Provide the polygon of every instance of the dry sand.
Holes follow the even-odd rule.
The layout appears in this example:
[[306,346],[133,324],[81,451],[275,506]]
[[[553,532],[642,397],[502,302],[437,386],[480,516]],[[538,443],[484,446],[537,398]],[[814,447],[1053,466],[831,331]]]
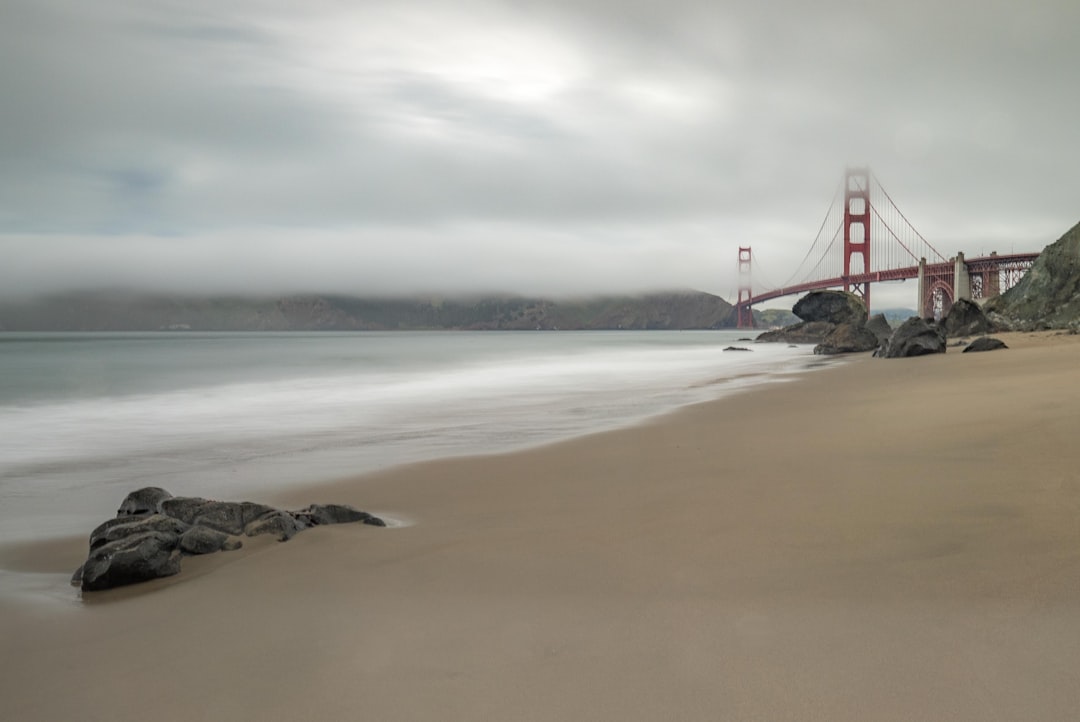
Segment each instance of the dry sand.
[[[277,503],[344,502],[413,522],[404,528],[339,527],[311,530],[286,543],[252,544],[245,552],[188,560],[180,577],[69,602],[2,600],[0,714],[4,720],[297,720],[1076,720],[1080,703],[1080,336],[1005,334],[1009,351],[886,361],[863,359],[664,417],[654,423],[519,453],[428,463],[266,499]],[[0,550],[0,567],[68,571],[80,562],[83,541]]]

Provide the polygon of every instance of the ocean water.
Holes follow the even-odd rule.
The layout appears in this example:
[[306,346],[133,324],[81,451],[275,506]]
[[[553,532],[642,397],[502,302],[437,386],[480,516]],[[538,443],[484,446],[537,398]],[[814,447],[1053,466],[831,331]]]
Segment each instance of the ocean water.
[[[303,484],[438,457],[510,450],[633,423],[693,402],[716,398],[753,384],[782,380],[810,366],[811,348],[737,342],[742,331],[521,332],[0,334],[0,542],[83,533],[111,514],[128,491],[146,485],[163,486],[175,494],[231,499],[256,498],[258,491]],[[731,344],[751,347],[752,353],[722,351]]]

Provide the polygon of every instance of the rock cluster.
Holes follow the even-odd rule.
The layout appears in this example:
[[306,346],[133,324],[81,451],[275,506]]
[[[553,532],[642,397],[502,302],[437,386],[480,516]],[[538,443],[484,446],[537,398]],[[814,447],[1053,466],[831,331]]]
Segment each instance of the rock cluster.
[[[797,324],[761,334],[756,340],[762,342],[815,343],[814,353],[830,355],[874,350],[874,356],[885,358],[907,357],[946,352],[946,338],[989,333],[995,326],[976,302],[962,299],[955,302],[940,324],[928,319],[912,317],[894,331],[883,315],[879,314],[867,320],[865,307],[855,294],[837,291],[816,291],[808,294],[793,307],[793,312],[803,321]],[[1005,347],[983,342],[975,350],[988,350]]]
[[174,497],[167,491],[158,487],[147,487],[132,492],[122,501],[115,518],[107,520],[90,533],[88,558],[73,575],[72,582],[84,591],[96,591],[178,574],[182,557],[237,549],[242,546],[241,536],[273,534],[281,541],[286,541],[303,529],[318,525],[357,522],[377,526],[386,526],[383,520],[347,505],[315,504],[299,511],[287,511],[252,502],[226,502],[193,497]]
[[828,355],[874,350],[880,345],[879,335],[882,324],[888,329],[888,324],[883,317],[876,317],[868,323],[866,308],[862,301],[852,293],[839,291],[812,291],[796,303],[792,310],[803,322],[777,330],[763,333],[756,340],[760,342],[815,343],[814,353]]

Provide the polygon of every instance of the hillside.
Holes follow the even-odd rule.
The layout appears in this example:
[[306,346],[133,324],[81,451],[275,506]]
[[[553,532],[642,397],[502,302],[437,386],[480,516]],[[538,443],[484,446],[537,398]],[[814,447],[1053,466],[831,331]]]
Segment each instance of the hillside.
[[386,299],[315,295],[301,295],[272,298],[210,298],[154,296],[124,293],[80,293],[29,300],[0,302],[0,331],[146,331],[151,330],[248,331],[347,330],[390,330],[679,329],[705,329],[735,326],[733,307],[721,298],[705,293],[689,291],[573,300],[512,297],[437,299],[428,298]]
[[1074,325],[1080,320],[1080,222],[1055,242],[1047,246],[1018,284],[1000,296],[989,300],[985,307],[986,311],[999,314],[1021,328],[1058,328]]

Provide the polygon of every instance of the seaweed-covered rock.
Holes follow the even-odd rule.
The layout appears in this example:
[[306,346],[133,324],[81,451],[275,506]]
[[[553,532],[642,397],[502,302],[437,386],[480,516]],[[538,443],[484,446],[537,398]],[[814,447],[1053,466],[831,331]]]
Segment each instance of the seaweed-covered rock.
[[180,552],[178,548],[179,536],[169,533],[153,531],[125,537],[93,549],[81,569],[81,588],[85,591],[96,591],[150,580],[177,574],[180,570]]
[[990,351],[1009,348],[1004,342],[996,338],[984,336],[974,340],[961,353]]

